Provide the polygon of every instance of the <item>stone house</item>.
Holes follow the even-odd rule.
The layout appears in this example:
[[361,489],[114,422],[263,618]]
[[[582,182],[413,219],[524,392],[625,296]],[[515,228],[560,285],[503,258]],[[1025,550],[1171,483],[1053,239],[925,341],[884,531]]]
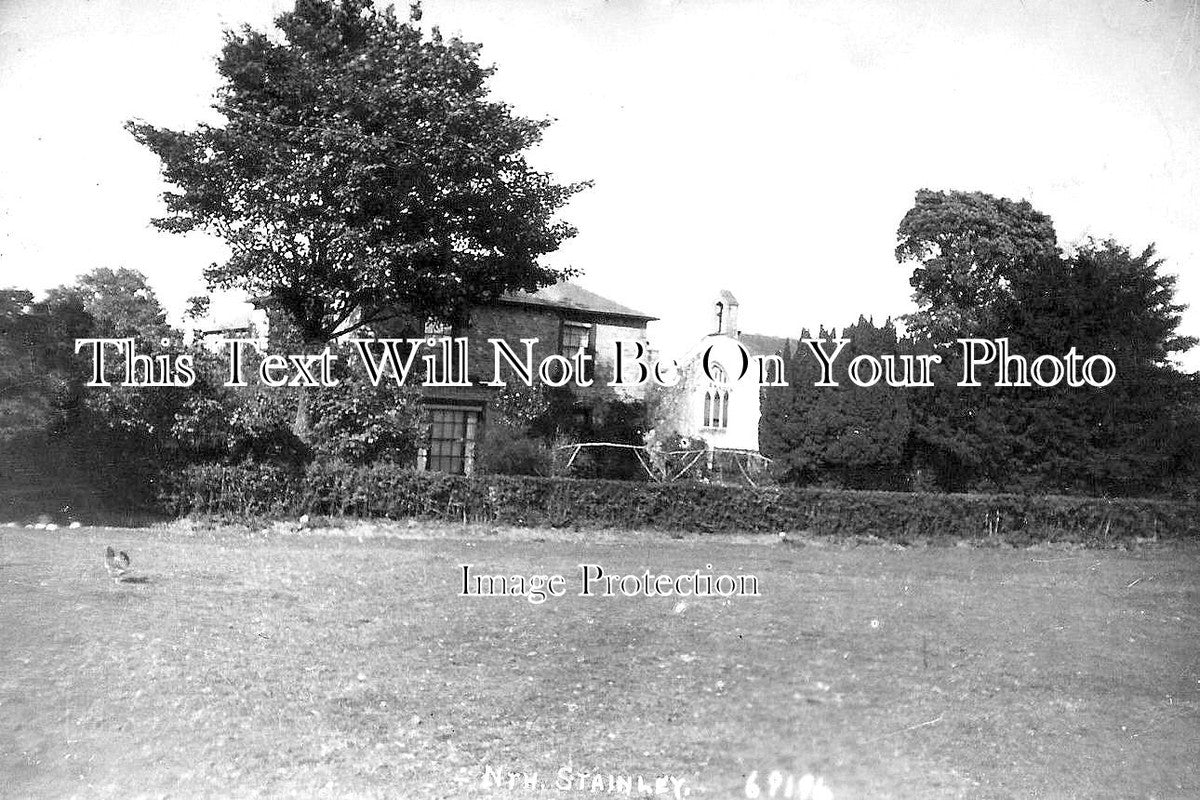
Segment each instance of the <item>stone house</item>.
[[[418,451],[417,468],[472,475],[489,403],[500,389],[485,385],[496,377],[496,348],[488,339],[503,339],[522,360],[526,353],[522,339],[537,339],[532,348],[534,367],[548,356],[559,355],[572,360],[581,351],[591,356],[593,367],[586,376],[594,379],[591,387],[570,386],[581,399],[603,394],[612,395],[614,390],[606,385],[611,378],[617,343],[622,343],[627,358],[634,358],[637,343],[649,350],[645,326],[656,318],[589,291],[572,282],[566,281],[536,291],[508,293],[489,305],[472,308],[466,328],[449,328],[432,321],[424,332],[430,336],[466,337],[467,341],[467,375],[470,386],[426,386],[423,391],[431,427],[427,444]],[[507,361],[501,360],[501,379],[508,383],[520,379]],[[643,399],[645,386],[619,390],[623,399]]]

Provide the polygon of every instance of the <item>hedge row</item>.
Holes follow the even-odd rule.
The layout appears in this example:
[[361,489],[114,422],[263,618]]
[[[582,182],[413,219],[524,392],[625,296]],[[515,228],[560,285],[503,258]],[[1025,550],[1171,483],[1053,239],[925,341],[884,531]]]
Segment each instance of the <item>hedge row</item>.
[[316,463],[303,472],[268,466],[194,465],[174,478],[164,498],[175,515],[198,514],[295,517],[302,514],[389,518],[428,518],[538,526],[576,525],[706,532],[800,532],[834,536],[874,536],[895,541],[944,538],[1001,540],[1016,543],[1057,539],[1099,546],[1137,537],[1178,538],[1200,534],[1200,504],[1157,500],[1008,495],[973,495],[744,487],[686,483],[665,484],[487,475],[473,478],[407,470],[388,465],[360,467]]

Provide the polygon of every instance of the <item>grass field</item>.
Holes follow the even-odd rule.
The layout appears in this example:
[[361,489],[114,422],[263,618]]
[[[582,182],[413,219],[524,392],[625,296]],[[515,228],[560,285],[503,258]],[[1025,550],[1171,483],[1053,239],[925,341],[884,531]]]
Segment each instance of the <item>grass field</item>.
[[[998,797],[1200,797],[1200,546],[1145,545],[1132,550],[920,548],[633,535],[399,528],[385,535],[373,529],[301,534],[171,529],[0,530],[0,794],[10,797],[615,797],[615,793],[556,789],[557,772],[675,776],[691,798],[742,798],[752,770],[766,797],[770,773],[820,776],[835,798]],[[458,564],[468,562],[492,573],[573,575],[584,560],[616,572],[680,573],[705,568],[758,575],[760,598],[553,598],[537,606],[521,598],[458,597]],[[101,555],[107,542],[129,551],[147,583],[118,585],[105,574]],[[487,768],[538,773],[540,789],[483,787]]]

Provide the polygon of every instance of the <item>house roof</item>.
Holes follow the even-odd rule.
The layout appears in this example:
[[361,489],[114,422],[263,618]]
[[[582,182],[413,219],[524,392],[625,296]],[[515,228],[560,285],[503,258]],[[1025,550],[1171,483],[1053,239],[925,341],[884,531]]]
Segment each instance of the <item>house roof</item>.
[[780,354],[784,347],[790,340],[787,338],[761,334],[750,334],[740,333],[736,336],[717,333],[712,333],[702,337],[688,350],[683,359],[683,363],[689,363],[699,358],[704,351],[719,341],[733,341],[743,348],[751,358],[762,356],[771,356]]
[[751,356],[766,356],[778,354],[790,340],[788,338],[761,334],[750,334],[742,333],[739,338],[740,343],[744,346]]
[[510,292],[500,297],[500,302],[527,305],[570,309],[592,313],[626,317],[649,321],[657,320],[658,318],[605,298],[569,281],[563,281],[553,285],[542,288],[535,292]]

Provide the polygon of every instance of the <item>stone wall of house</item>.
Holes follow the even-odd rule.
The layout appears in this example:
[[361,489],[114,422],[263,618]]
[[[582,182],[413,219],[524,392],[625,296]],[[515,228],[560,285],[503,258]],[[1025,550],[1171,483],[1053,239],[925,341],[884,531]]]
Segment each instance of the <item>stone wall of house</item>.
[[638,372],[634,364],[634,359],[637,354],[636,342],[640,342],[643,349],[643,362],[649,365],[649,345],[644,325],[636,327],[630,325],[602,322],[596,325],[596,382],[603,390],[613,389],[618,395],[630,400],[641,400],[645,398],[649,383],[628,387],[607,387],[606,384],[614,379],[615,362],[617,346],[620,342],[625,364],[624,370],[626,379],[636,379]]
[[[518,356],[524,357],[525,349],[521,339],[533,338],[539,340],[533,348],[535,370],[541,359],[558,351],[561,323],[559,314],[553,310],[534,307],[507,305],[495,305],[472,310],[470,328],[463,333],[469,340],[470,379],[477,385],[492,380],[496,371],[494,349],[488,338],[504,339]],[[502,362],[500,377],[507,382],[514,383],[519,380],[506,362]]]
[[[627,342],[623,349],[630,363],[636,354],[635,340],[648,350],[645,326],[614,318],[591,316],[581,312],[532,306],[502,304],[474,309],[470,326],[463,334],[469,339],[468,356],[471,380],[478,384],[493,380],[496,370],[495,348],[488,342],[489,338],[503,338],[522,360],[526,351],[521,339],[532,338],[539,340],[532,350],[536,382],[536,368],[543,358],[560,352],[562,324],[566,321],[590,324],[595,362],[592,387],[570,387],[583,397],[592,394],[607,394],[613,390],[607,385],[613,376],[616,342]],[[502,358],[500,375],[502,380],[511,383],[518,380],[514,372]],[[645,385],[622,390],[620,394],[631,399],[641,399],[645,392]]]

